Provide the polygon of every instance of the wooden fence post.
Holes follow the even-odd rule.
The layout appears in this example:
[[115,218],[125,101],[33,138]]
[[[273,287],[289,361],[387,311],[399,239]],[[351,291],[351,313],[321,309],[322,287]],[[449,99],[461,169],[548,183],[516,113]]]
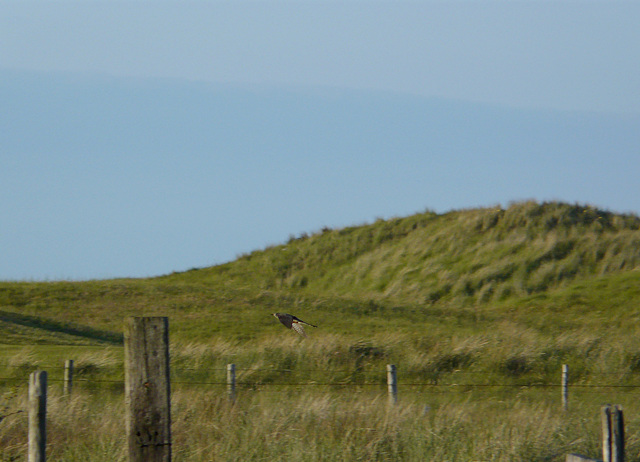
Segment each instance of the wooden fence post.
[[235,364],[227,364],[227,388],[228,396],[231,402],[235,401],[236,378],[235,371]]
[[387,382],[388,388],[389,404],[393,405],[397,403],[397,374],[395,365],[389,364],[387,367]]
[[623,415],[621,406],[617,406],[606,405],[601,408],[602,432],[602,444],[603,460],[601,461],[576,454],[568,454],[566,457],[566,462],[624,462],[624,426]]
[[28,462],[45,462],[46,458],[46,412],[47,390],[47,375],[46,371],[36,371],[30,374],[29,382],[28,417]]
[[603,462],[624,462],[624,424],[622,408],[618,406],[607,405],[602,407],[601,411],[602,423]]
[[73,372],[74,360],[66,360],[64,370],[64,378],[63,393],[68,396],[71,395],[72,390]]
[[602,437],[603,462],[611,462],[611,431],[610,424],[611,420],[610,416],[611,410],[609,406],[603,406],[601,409]]
[[566,411],[568,410],[568,392],[569,370],[568,365],[564,364],[562,366],[562,402],[563,410]]
[[129,458],[129,462],[171,462],[170,384],[168,326],[168,317],[134,317],[128,319],[125,329],[125,388],[127,437]]
[[612,447],[612,462],[624,462],[625,442],[623,412],[621,406],[615,406],[612,415],[612,431],[613,435],[612,440],[613,444]]

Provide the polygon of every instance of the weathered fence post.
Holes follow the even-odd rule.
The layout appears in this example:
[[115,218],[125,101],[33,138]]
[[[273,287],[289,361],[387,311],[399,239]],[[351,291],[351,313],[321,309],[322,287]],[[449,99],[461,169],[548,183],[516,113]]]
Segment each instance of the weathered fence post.
[[231,402],[235,401],[236,378],[235,371],[235,364],[227,364],[227,388],[228,396]]
[[64,378],[63,393],[68,396],[71,394],[72,390],[73,373],[74,361],[72,360],[66,360],[64,368]]
[[611,420],[611,410],[609,406],[603,406],[601,409],[602,438],[603,462],[611,462]]
[[171,462],[170,383],[168,328],[168,317],[134,317],[128,319],[125,329],[125,388],[127,437],[129,458],[129,462]]
[[621,406],[616,406],[613,412],[612,427],[613,436],[612,440],[613,442],[612,449],[612,462],[624,462],[625,445],[624,424],[623,412]]
[[601,407],[602,429],[602,444],[603,460],[601,461],[576,454],[568,454],[566,457],[566,462],[624,462],[624,425],[622,409],[620,406],[614,406],[609,405]]
[[46,458],[46,412],[47,390],[47,375],[46,371],[36,371],[30,374],[29,382],[28,403],[28,462],[45,462]]
[[388,388],[389,404],[393,405],[397,403],[397,374],[395,365],[389,364],[387,367],[387,382]]
[[562,366],[562,402],[563,410],[566,411],[568,410],[568,392],[569,370],[568,365],[564,364]]
[[624,424],[622,408],[616,405],[614,406],[608,405],[602,407],[601,411],[602,423],[603,459],[604,462],[624,462]]

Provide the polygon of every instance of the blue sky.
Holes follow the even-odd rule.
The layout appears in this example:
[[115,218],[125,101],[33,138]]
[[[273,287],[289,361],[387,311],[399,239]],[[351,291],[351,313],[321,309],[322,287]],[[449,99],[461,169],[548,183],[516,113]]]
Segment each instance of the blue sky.
[[288,240],[288,236],[419,212],[492,205],[530,198],[588,203],[617,212],[640,212],[637,175],[640,160],[640,2],[333,1],[319,2],[202,2],[10,1],[0,3],[0,204],[0,280],[41,280],[152,276],[229,261],[241,253]]

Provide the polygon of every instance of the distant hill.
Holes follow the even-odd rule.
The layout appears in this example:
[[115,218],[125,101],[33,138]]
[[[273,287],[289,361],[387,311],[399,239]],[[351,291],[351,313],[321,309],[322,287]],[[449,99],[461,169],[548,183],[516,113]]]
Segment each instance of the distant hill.
[[540,204],[531,201],[512,204],[506,210],[499,207],[453,211],[442,214],[429,212],[342,229],[323,229],[314,234],[291,237],[287,243],[248,254],[229,264],[172,275],[166,280],[181,279],[202,282],[224,280],[240,285],[250,284],[258,290],[291,290],[308,293],[390,301],[398,303],[427,304],[456,300],[465,303],[487,303],[549,291],[575,282],[640,268],[640,218],[634,215],[617,214],[587,206],[553,202]]

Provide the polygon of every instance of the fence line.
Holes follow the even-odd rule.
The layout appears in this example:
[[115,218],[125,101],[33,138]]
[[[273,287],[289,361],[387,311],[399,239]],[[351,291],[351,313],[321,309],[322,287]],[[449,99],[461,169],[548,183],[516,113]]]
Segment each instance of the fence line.
[[[253,372],[283,372],[287,373],[314,372],[319,372],[328,373],[327,369],[286,369],[262,367],[263,368],[243,367],[235,364],[236,373],[248,371]],[[447,372],[426,372],[425,375],[432,375],[438,378],[454,378],[457,376],[478,376],[499,377],[500,373],[483,371],[456,371]],[[54,370],[64,371],[67,366],[65,364],[45,365],[39,363],[35,363],[28,365],[12,365],[0,363],[0,368],[6,368],[25,369],[25,371],[33,371],[37,369],[50,371]],[[212,372],[226,372],[228,367],[214,368],[189,368],[172,366],[172,376],[181,372],[190,371],[201,373]],[[608,373],[600,372],[593,374],[580,376],[581,380],[589,379],[594,377],[619,376],[628,376],[640,378],[640,374],[635,372],[622,371]],[[375,371],[371,368],[367,369],[340,369],[328,371],[334,374],[364,374],[373,372],[379,373],[382,378],[384,370],[379,370]],[[123,364],[118,364],[111,366],[95,366],[91,365],[91,373],[95,373],[100,370],[120,370]],[[82,373],[82,365],[78,366],[77,362],[74,361],[73,367],[74,373]],[[559,386],[563,381],[548,383],[550,385]],[[573,387],[581,384],[571,382],[569,385]],[[629,385],[640,387],[640,383],[636,385]],[[517,378],[517,375],[513,375],[512,378]],[[401,367],[397,369],[401,372]],[[505,377],[510,376],[507,373]]]
[[[46,434],[46,417],[47,373],[43,371],[36,371],[29,376],[29,433],[28,454],[29,462],[45,462]],[[567,454],[565,462],[624,462],[624,451],[625,441],[622,408],[618,405],[613,406],[607,405],[602,408],[602,441],[603,461],[575,454]],[[147,407],[143,407],[143,415],[142,424],[145,430],[141,437],[141,431],[135,432],[135,438],[129,442],[137,451],[128,459],[133,462],[152,461],[171,461],[170,417],[159,424],[165,428],[165,436],[149,430],[148,418],[149,414]],[[389,405],[395,405],[397,397],[397,379],[393,365],[388,365]],[[150,379],[147,373],[143,373],[144,381],[143,388],[155,388],[157,383]],[[228,381],[217,384],[226,385],[235,384],[233,374],[229,374]],[[160,380],[168,385],[168,370]],[[166,402],[166,412],[169,413],[169,406]],[[227,371],[233,371],[234,367],[229,367]],[[155,411],[150,413],[155,416]],[[236,396],[230,396],[233,400]]]
[[[566,387],[562,384],[534,382],[528,383],[436,383],[432,381],[418,382],[400,382],[401,387],[476,388],[563,388],[563,395],[568,388],[575,389],[640,389],[640,384],[595,384],[573,383]],[[388,384],[381,375],[381,380],[364,382],[315,381],[295,382],[278,382],[257,380],[253,381],[246,381],[236,378],[236,386],[352,386],[356,387],[363,386],[378,386],[383,387]],[[53,382],[66,384],[81,383],[106,383],[113,384],[125,382],[124,378],[117,379],[84,378],[75,376],[67,378],[54,378],[49,375],[48,382]],[[228,381],[189,380],[180,379],[172,379],[171,383],[185,385],[227,385]],[[23,381],[25,377],[0,377],[0,381]]]
[[[171,458],[171,444],[169,402],[159,407],[158,411],[167,413],[167,417],[150,427],[149,414],[156,416],[156,411],[147,408],[148,402],[142,409],[143,415],[138,424],[144,426],[136,431],[137,426],[133,426],[134,438],[129,438],[129,462],[169,462]],[[29,462],[46,462],[46,419],[47,375],[46,371],[36,371],[29,376],[29,397],[28,458]],[[603,460],[592,459],[578,454],[566,454],[566,462],[625,462],[625,434],[622,408],[618,405],[601,407],[602,433],[602,446]],[[157,368],[152,365],[151,369],[146,371],[141,375],[145,381],[141,388],[152,389],[165,382],[168,388],[168,371],[163,372],[158,376],[159,382],[146,374]],[[387,367],[389,374],[390,405],[395,405],[395,387],[390,386],[396,383],[393,364]],[[233,374],[229,375],[228,385],[233,383]],[[133,423],[128,422],[126,427],[132,427]],[[127,417],[136,421],[135,415]],[[160,435],[157,429],[164,430]],[[231,366],[228,371],[234,371]],[[131,366],[138,363],[134,361]],[[133,381],[129,376],[128,381]]]
[[[316,368],[283,368],[240,366],[236,362],[236,371],[282,372],[327,372],[326,368],[322,369]],[[51,370],[62,370],[66,367],[63,363],[50,364],[43,364],[36,362],[28,365],[24,364],[19,365],[4,363],[0,362],[0,367],[21,369],[36,368]],[[481,371],[454,370],[442,372],[435,371],[425,373],[434,375],[445,376],[468,375],[476,376],[477,375],[492,376],[499,375],[495,372]],[[182,367],[172,364],[172,371],[223,372],[227,372],[227,367],[209,367],[205,368],[187,367]],[[599,372],[588,375],[580,375],[581,378],[594,376],[629,376],[640,377],[640,372],[633,372],[627,370],[615,372]],[[373,369],[337,369],[330,371],[337,374],[342,373],[367,372]],[[111,366],[105,366],[95,367],[98,369],[118,369],[122,367],[122,364],[115,364]],[[74,368],[83,368],[75,363]],[[398,367],[399,371],[403,368]]]
[[[236,364],[236,371],[282,372],[327,372],[327,369],[296,369],[262,368],[241,367]],[[474,371],[452,371],[450,372],[430,372],[424,373],[442,376],[456,376],[460,375],[483,376],[495,376],[500,375],[496,372]],[[0,367],[21,369],[64,370],[65,365],[43,365],[39,363],[34,363],[28,366],[24,365],[5,365],[0,362]],[[172,371],[222,372],[226,372],[227,367],[217,368],[192,368],[172,367]],[[640,373],[618,372],[605,373],[599,372],[587,376],[582,374],[581,378],[597,376],[613,376],[630,375],[636,377],[640,377]],[[372,372],[372,369],[339,369],[330,371],[336,373],[352,373],[356,372],[361,373]],[[122,364],[111,366],[96,366],[96,369],[120,369]],[[83,368],[75,363],[74,368]],[[399,366],[397,370],[402,370]]]
[[[124,384],[127,442],[130,462],[171,462],[171,381],[169,350],[168,317],[128,318],[124,336],[124,380],[75,379],[89,383],[111,383]],[[29,462],[45,462],[47,371],[35,371],[30,374],[28,410],[29,418]],[[420,386],[434,389],[453,388],[459,390],[501,388],[517,388],[521,389],[540,388],[550,389],[558,387],[557,383],[534,382],[530,383],[457,383],[411,382],[399,385],[396,365],[388,364],[386,368],[388,402],[391,407],[397,405],[399,388]],[[618,406],[602,408],[603,455],[605,462],[624,462],[624,433],[622,409]],[[237,385],[257,387],[274,386],[280,387],[335,386],[383,386],[383,381],[357,383],[351,382],[322,382],[314,381],[282,383],[257,381],[236,383],[236,364],[229,364],[226,369],[228,380],[219,382],[199,382],[209,385],[227,385],[227,395],[234,403]],[[73,360],[66,360],[64,368],[64,378],[54,381],[63,382],[65,395],[71,394],[73,375]],[[563,365],[561,380],[563,409],[567,410],[569,381],[568,366]],[[640,388],[640,384],[627,385],[621,384],[582,384],[585,389],[621,388],[628,389]],[[198,382],[175,380],[173,384],[194,384]],[[583,456],[568,454],[566,460],[574,460]],[[273,372],[273,368],[254,369]],[[453,370],[452,377],[457,373]]]
[[[243,367],[235,363],[237,371],[281,372],[327,372],[326,368],[322,369],[294,368],[250,367]],[[17,365],[0,362],[0,367],[21,369],[64,370],[66,366],[66,363],[44,364],[37,362]],[[440,372],[436,371],[432,372],[425,372],[425,374],[431,374],[441,376],[476,375],[489,376],[495,376],[500,374],[496,372],[486,371],[476,371],[455,370]],[[205,368],[185,367],[174,366],[172,366],[172,371],[223,372],[227,372],[227,366],[223,367],[209,367]],[[640,372],[618,371],[620,372],[599,372],[589,375],[581,374],[580,378],[599,376],[629,376],[640,377]],[[367,369],[359,368],[357,369],[335,369],[330,372],[337,373],[372,372],[371,368]],[[110,366],[94,366],[92,363],[91,367],[97,369],[118,369],[122,367],[121,363]],[[83,368],[74,361],[74,368]],[[397,366],[399,371],[403,368]]]
[[[400,386],[405,387],[459,388],[519,388],[523,389],[528,388],[561,388],[560,384],[546,383],[522,383],[518,384],[492,383],[459,383],[447,384],[427,382],[399,382]],[[243,381],[236,380],[236,386],[352,386],[356,387],[365,386],[377,386],[384,387],[388,385],[384,381],[370,382],[320,382],[316,381],[306,382],[289,382]],[[640,389],[640,385],[600,384],[573,384],[568,388],[593,389]],[[72,383],[95,383],[124,384],[125,379],[96,379],[80,378],[74,377]],[[187,385],[191,384],[196,385],[228,385],[226,381],[177,380],[170,380],[174,384]],[[0,377],[0,381],[14,381],[23,382],[25,377]],[[66,379],[49,378],[47,382],[65,383]]]

